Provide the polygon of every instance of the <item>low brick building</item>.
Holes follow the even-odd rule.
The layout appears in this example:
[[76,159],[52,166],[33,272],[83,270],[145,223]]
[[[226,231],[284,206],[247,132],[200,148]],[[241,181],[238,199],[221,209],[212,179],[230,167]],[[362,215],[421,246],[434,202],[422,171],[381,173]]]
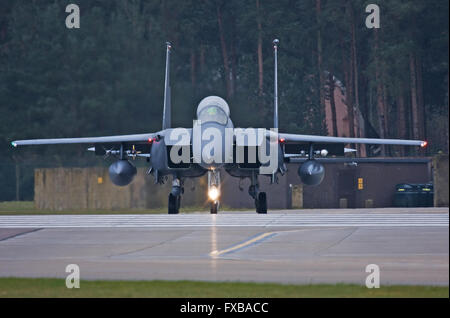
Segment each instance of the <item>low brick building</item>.
[[[271,185],[268,177],[260,176],[260,189],[267,192],[269,209],[302,208],[339,208],[343,201],[349,208],[376,207],[392,207],[396,183],[426,183],[432,181],[432,161],[428,159],[396,159],[366,159],[356,165],[342,162],[330,162],[325,165],[326,173],[323,182],[317,186],[302,186],[297,171],[299,164],[288,164],[288,174],[279,178],[278,184]],[[51,210],[106,210],[163,208],[167,206],[167,196],[170,190],[170,181],[163,185],[155,185],[152,176],[145,175],[146,168],[139,168],[137,175],[132,183],[125,187],[117,187],[110,182],[107,168],[101,167],[95,168],[48,168],[35,170],[35,204],[38,209]],[[221,204],[231,208],[254,208],[253,201],[248,194],[249,179],[241,181],[222,172],[222,189]],[[182,198],[182,206],[207,207],[206,175],[201,178],[185,181],[185,194]]]

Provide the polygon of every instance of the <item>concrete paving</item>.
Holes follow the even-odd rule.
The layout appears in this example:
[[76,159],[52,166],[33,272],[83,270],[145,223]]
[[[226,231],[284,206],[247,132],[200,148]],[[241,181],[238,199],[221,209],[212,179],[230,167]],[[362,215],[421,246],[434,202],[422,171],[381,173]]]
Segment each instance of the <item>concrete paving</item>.
[[294,210],[271,212],[266,216],[241,212],[224,212],[216,216],[205,214],[158,215],[46,216],[38,217],[0,216],[0,277],[66,277],[65,269],[68,264],[79,264],[82,279],[185,280],[278,282],[283,283],[336,283],[340,282],[364,284],[367,274],[364,270],[368,264],[377,264],[380,268],[382,284],[410,284],[449,285],[449,248],[448,209],[422,209],[320,210],[298,211]]

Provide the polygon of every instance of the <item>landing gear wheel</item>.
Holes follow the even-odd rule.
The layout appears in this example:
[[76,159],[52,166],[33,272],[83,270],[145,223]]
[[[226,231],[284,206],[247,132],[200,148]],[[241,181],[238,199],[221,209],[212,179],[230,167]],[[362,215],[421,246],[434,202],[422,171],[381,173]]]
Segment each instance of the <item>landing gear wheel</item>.
[[211,206],[210,211],[211,214],[217,214],[218,210],[219,202],[217,201],[213,202],[211,202]]
[[171,193],[169,194],[168,207],[168,214],[177,214],[179,213],[180,201],[180,196],[175,196]]
[[177,197],[177,213],[178,213],[180,208],[181,202],[181,195],[180,195],[178,196]]
[[258,195],[257,200],[255,200],[256,210],[257,213],[260,214],[267,214],[267,197],[265,192],[260,192]]

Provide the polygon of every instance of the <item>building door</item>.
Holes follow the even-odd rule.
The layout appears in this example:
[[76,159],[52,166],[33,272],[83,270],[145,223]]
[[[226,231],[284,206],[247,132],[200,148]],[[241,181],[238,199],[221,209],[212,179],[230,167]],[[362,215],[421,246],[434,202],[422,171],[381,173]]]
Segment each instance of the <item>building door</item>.
[[350,168],[338,171],[338,206],[341,199],[345,199],[347,203],[347,208],[356,208],[356,198],[357,186],[356,169]]

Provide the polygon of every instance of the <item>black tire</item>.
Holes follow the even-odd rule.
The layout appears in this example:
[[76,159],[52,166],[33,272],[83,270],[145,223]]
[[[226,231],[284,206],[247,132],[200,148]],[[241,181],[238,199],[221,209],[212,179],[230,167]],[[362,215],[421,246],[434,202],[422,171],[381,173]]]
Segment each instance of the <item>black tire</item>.
[[211,202],[211,206],[210,211],[211,214],[217,214],[218,210],[218,208],[219,202]]
[[255,199],[256,211],[259,214],[267,214],[267,197],[265,192],[261,192],[258,194],[258,198],[256,201]]
[[178,214],[179,212],[179,196],[175,196],[171,193],[169,194],[168,205],[168,214]]

